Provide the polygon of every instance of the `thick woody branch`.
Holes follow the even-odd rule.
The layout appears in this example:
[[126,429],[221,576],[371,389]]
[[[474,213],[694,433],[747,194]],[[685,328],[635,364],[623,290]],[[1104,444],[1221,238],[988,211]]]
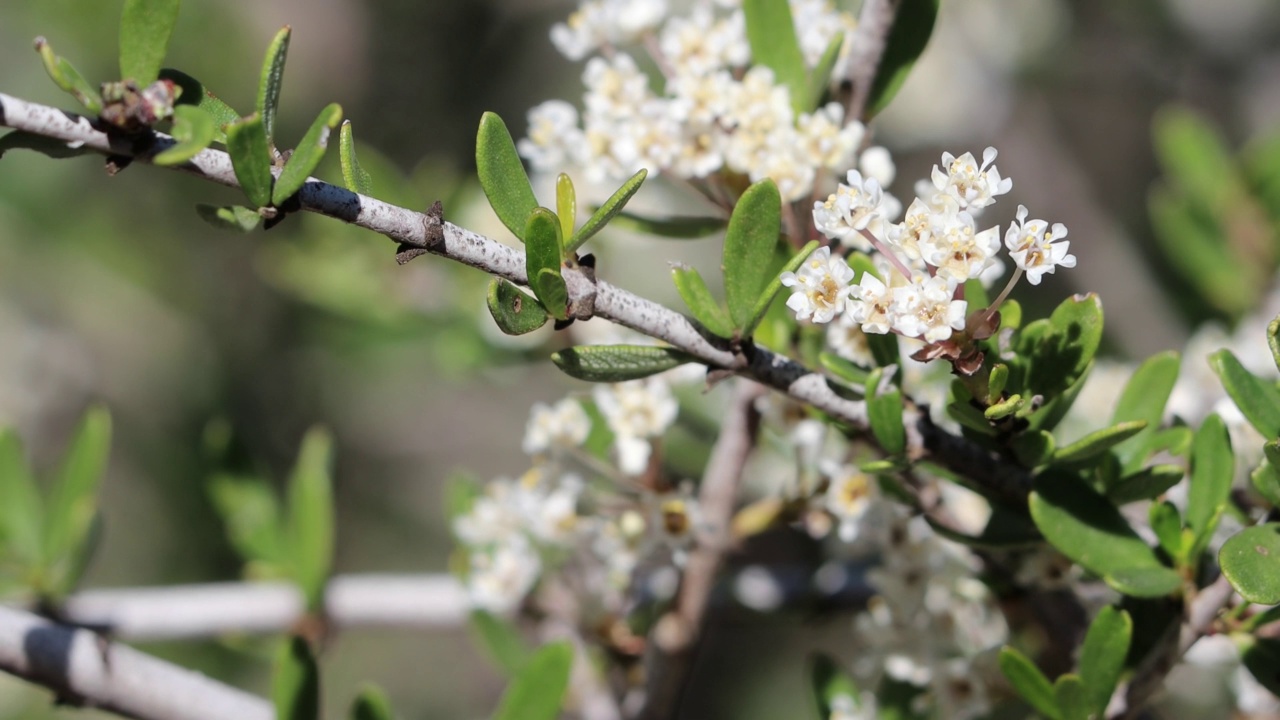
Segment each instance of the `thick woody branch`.
[[649,677],[646,704],[640,716],[644,720],[658,720],[674,717],[683,691],[687,684],[712,591],[725,555],[731,544],[731,523],[747,457],[754,446],[759,417],[754,401],[765,393],[765,389],[754,383],[741,382],[736,388],[731,406],[726,410],[722,427],[705,469],[699,492],[699,529],[696,535],[697,545],[691,550],[687,559],[675,608],[659,621],[651,638],[652,646],[647,659]]
[[[203,638],[232,634],[282,633],[291,630],[305,615],[305,601],[300,591],[292,584],[280,582],[222,583],[139,589],[111,589],[86,591],[68,598],[60,610],[64,620],[124,640],[151,641]],[[444,574],[419,575],[358,575],[333,577],[325,594],[326,621],[337,629],[357,627],[390,627],[419,628],[456,627],[465,624],[471,606],[464,589],[454,577]]]
[[845,117],[865,121],[866,105],[887,44],[887,40],[894,23],[901,0],[864,0],[848,60],[848,77],[852,87]]
[[98,708],[138,720],[273,720],[275,712],[267,701],[194,672],[164,662],[128,647],[109,642],[90,631],[63,626],[24,611],[0,607],[0,670],[53,689],[61,702]]

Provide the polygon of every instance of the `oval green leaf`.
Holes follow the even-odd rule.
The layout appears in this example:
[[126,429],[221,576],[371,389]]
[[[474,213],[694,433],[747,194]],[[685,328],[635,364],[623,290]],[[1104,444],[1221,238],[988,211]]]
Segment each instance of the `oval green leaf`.
[[625,212],[618,212],[612,222],[613,226],[651,235],[674,239],[696,239],[703,238],[726,228],[727,222],[724,218],[685,216],[672,216],[664,218],[649,218]]
[[782,288],[781,273],[786,272],[794,272],[821,243],[816,240],[812,240],[803,247],[787,261],[779,273],[772,277],[757,301],[750,318],[742,331],[743,337],[749,337],[763,319],[768,311],[771,304]]
[[288,485],[288,505],[289,521],[287,529],[295,578],[304,593],[309,611],[320,611],[323,607],[324,593],[332,564],[335,528],[331,471],[333,450],[331,434],[320,428],[312,428],[305,436]]
[[197,213],[201,219],[219,229],[249,232],[255,229],[262,219],[258,212],[254,209],[242,206],[214,206],[206,204],[197,204],[196,209]]
[[770,178],[749,186],[739,200],[730,219],[724,244],[723,261],[725,292],[729,314],[736,328],[745,328],[753,318],[755,306],[768,281],[771,261],[781,226],[781,199],[777,187]]
[[915,63],[927,45],[933,29],[939,6],[939,0],[903,0],[898,5],[894,22],[885,43],[885,47],[867,101],[864,117],[870,118],[882,111],[894,97],[905,81]]
[[287,563],[282,515],[277,497],[271,486],[264,479],[223,474],[214,476],[209,483],[207,490],[213,506],[223,522],[228,540],[244,561],[278,567]]
[[353,704],[350,716],[352,720],[395,720],[395,714],[389,698],[379,687],[372,685],[366,685],[359,694]]
[[346,187],[353,192],[364,195],[370,194],[372,186],[372,180],[369,174],[363,169],[358,161],[354,145],[352,122],[348,120],[342,123],[340,131],[340,144],[339,148],[341,169]]
[[1105,493],[1108,499],[1117,506],[1137,501],[1153,499],[1161,495],[1179,482],[1186,472],[1180,465],[1162,464],[1145,468],[1129,475],[1124,476],[1107,486]]
[[103,103],[99,90],[89,83],[69,61],[55,54],[51,46],[44,38],[36,38],[35,47],[41,56],[45,69],[57,87],[70,94],[90,112],[96,115],[102,111]]
[[567,291],[561,272],[561,260],[562,237],[559,220],[555,214],[546,208],[537,207],[530,213],[521,234],[525,241],[526,274],[538,299],[552,316],[562,320],[567,317]]
[[518,238],[522,239],[527,219],[538,205],[525,170],[510,134],[502,119],[496,113],[486,112],[481,118],[476,141],[476,160],[479,182],[491,206],[502,223]]
[[1083,682],[1089,707],[1098,717],[1102,717],[1121,676],[1132,637],[1133,624],[1128,612],[1107,605],[1097,615],[1088,630],[1080,652],[1079,673]]
[[571,377],[591,382],[621,382],[647,377],[690,362],[696,362],[695,358],[681,351],[664,347],[629,345],[594,345],[573,347],[553,354],[552,359],[556,366]]
[[1189,487],[1185,517],[1187,525],[1192,531],[1198,542],[1207,538],[1213,531],[1228,501],[1235,470],[1234,457],[1226,425],[1215,412],[1207,417],[1195,435],[1192,446]]
[[342,117],[342,107],[334,103],[327,106],[314,121],[298,146],[293,152],[279,176],[272,194],[273,204],[281,205],[300,189],[323,159],[331,131],[340,125]]
[[49,499],[45,528],[44,547],[46,560],[56,572],[58,566],[74,563],[76,556],[85,550],[84,545],[91,531],[98,505],[98,493],[107,464],[111,440],[111,419],[104,407],[94,407],[86,412],[65,454]]
[[903,397],[900,389],[890,383],[887,388],[881,388],[884,368],[877,368],[869,374],[866,383],[866,400],[868,419],[873,434],[885,453],[892,456],[902,454],[906,448],[906,433],[903,421]]
[[273,178],[270,150],[261,116],[256,113],[228,126],[226,130],[228,151],[236,177],[250,202],[257,208],[271,206]]
[[1019,651],[1009,646],[1003,646],[999,653],[998,660],[1001,671],[1021,697],[1038,712],[1053,720],[1060,718],[1054,694],[1054,689],[1047,677],[1035,665],[1032,661]]
[[1083,681],[1077,674],[1065,674],[1058,677],[1054,684],[1054,695],[1059,714],[1062,720],[1089,720],[1089,709],[1088,696]]
[[538,329],[546,323],[549,316],[547,312],[536,299],[527,295],[510,282],[500,278],[493,278],[490,282],[487,297],[487,303],[490,313],[500,330],[509,335],[522,335]]
[[1116,507],[1086,483],[1073,475],[1065,473],[1047,472],[1037,477],[1029,501],[1031,515],[1037,527],[1054,547],[1086,569],[1109,580],[1108,576],[1121,576],[1127,578],[1132,571],[1150,571],[1169,574],[1178,579],[1176,572],[1163,565],[1156,553],[1140,538]]
[[1210,355],[1210,365],[1219,378],[1228,394],[1242,413],[1264,438],[1273,439],[1280,435],[1280,393],[1274,384],[1263,380],[1247,370],[1230,350],[1224,349]]
[[259,88],[255,106],[258,114],[262,117],[265,131],[269,146],[274,147],[275,120],[278,108],[283,76],[291,34],[291,27],[286,25],[273,38],[266,53],[261,71]]
[[122,79],[132,79],[142,88],[157,80],[177,20],[180,4],[180,0],[125,0],[119,32],[120,69]]
[[198,107],[213,118],[215,126],[214,141],[226,143],[226,127],[240,119],[240,114],[203,86],[199,80],[180,71],[170,68],[162,68],[159,73],[159,78],[171,81],[182,90],[176,102],[177,105],[188,105]]
[[566,642],[558,642],[541,647],[509,685],[492,720],[555,720],[559,713],[563,697],[567,689],[574,653],[572,647]]
[[566,320],[568,316],[568,294],[565,282],[558,269],[552,269],[542,268],[532,280],[531,287],[539,301],[551,316],[559,320]]
[[746,31],[753,64],[765,66],[773,70],[775,84],[789,88],[792,108],[798,113],[807,111],[809,97],[806,66],[796,33],[789,0],[743,0],[742,7],[745,17]]
[[869,375],[868,371],[841,357],[829,352],[824,351],[819,356],[819,365],[840,379],[860,387],[865,386]]
[[1145,419],[1121,423],[1096,431],[1065,447],[1059,449],[1054,453],[1053,462],[1061,464],[1072,464],[1090,461],[1113,447],[1122,443],[1145,430],[1148,424]]
[[42,550],[42,521],[44,517],[43,502],[35,479],[26,461],[20,440],[14,430],[0,428],[0,546],[5,554],[26,570],[35,568],[41,560]]
[[641,169],[621,185],[605,203],[598,207],[578,231],[572,235],[566,246],[566,252],[570,254],[606,226],[615,216],[619,214],[630,200],[640,188],[647,176],[647,169]]
[[672,270],[673,280],[682,299],[696,320],[711,333],[724,338],[733,337],[733,326],[724,308],[711,294],[699,272],[694,268],[686,266],[674,266]]
[[179,165],[190,160],[210,145],[214,140],[216,128],[214,119],[198,107],[190,105],[180,105],[174,108],[173,125],[171,133],[177,143],[156,155],[152,160],[156,165],[165,166]]
[[1158,541],[1161,548],[1180,565],[1185,563],[1185,548],[1181,518],[1177,507],[1167,500],[1162,500],[1151,504],[1148,512],[1149,524]]
[[1166,351],[1150,357],[1139,366],[1126,384],[1112,416],[1112,423],[1117,424],[1135,421],[1145,421],[1147,429],[1117,447],[1116,451],[1126,471],[1136,470],[1149,452],[1147,442],[1161,424],[1165,406],[1177,379],[1180,368],[1180,354],[1174,351]]
[[1222,572],[1240,595],[1249,602],[1267,605],[1280,604],[1280,524],[1271,523],[1247,528],[1228,539],[1220,550],[1218,559]]
[[1267,330],[1267,335],[1268,345],[1270,349],[1275,363],[1280,370],[1280,314],[1269,323]]
[[1280,471],[1276,470],[1280,467],[1280,441],[1273,440],[1264,444],[1264,452],[1265,458],[1258,468],[1251,475],[1251,481],[1256,491],[1274,507],[1280,507]]
[[533,652],[517,629],[511,622],[481,610],[473,610],[470,616],[469,626],[471,633],[499,669],[511,677],[517,675],[522,668],[528,664]]
[[[577,209],[575,188],[570,176],[561,172],[556,178],[556,212],[561,224],[561,238],[573,238]],[[566,247],[564,255],[567,260],[571,255],[572,248]]]
[[276,658],[272,688],[277,720],[320,720],[320,681],[317,663],[306,641],[296,635],[285,642]]

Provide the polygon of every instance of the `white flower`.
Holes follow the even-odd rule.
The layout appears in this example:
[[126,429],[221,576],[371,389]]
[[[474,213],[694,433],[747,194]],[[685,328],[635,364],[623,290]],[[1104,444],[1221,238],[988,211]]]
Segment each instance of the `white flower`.
[[864,125],[856,120],[844,125],[844,106],[834,102],[819,108],[812,113],[802,114],[797,121],[796,126],[808,165],[822,167],[834,170],[848,166],[865,133]]
[[850,284],[855,273],[840,256],[832,257],[828,246],[823,246],[812,252],[800,267],[798,272],[784,272],[781,276],[781,282],[784,286],[794,288],[792,295],[788,298],[787,307],[793,310],[799,320],[811,320],[816,323],[829,323],[845,304],[852,291]]
[[551,449],[575,447],[581,445],[586,439],[590,431],[590,420],[580,404],[572,399],[566,398],[552,406],[542,403],[534,403],[527,425],[522,447],[524,452],[531,455],[546,452]]
[[876,493],[875,479],[851,466],[839,466],[832,464],[824,464],[823,472],[829,477],[829,484],[824,499],[824,506],[838,522],[838,536],[844,542],[851,542],[857,538],[860,522],[871,505]]
[[942,165],[945,171],[934,165],[931,176],[934,188],[938,194],[949,196],[958,202],[960,209],[980,209],[995,202],[995,196],[1007,193],[1013,184],[1010,179],[1001,177],[996,167],[992,164],[998,154],[995,148],[989,147],[984,151],[982,166],[978,165],[972,154],[967,152],[958,158],[946,152],[942,156]]
[[541,571],[541,559],[523,536],[515,535],[488,551],[472,553],[466,587],[471,602],[475,607],[497,614],[507,614],[514,610],[533,586]]
[[580,5],[578,10],[571,14],[565,23],[558,23],[552,27],[550,35],[553,45],[570,60],[579,60],[604,45],[615,45],[635,40],[646,31],[655,28],[665,15],[667,10],[665,0],[589,0]]
[[626,120],[646,101],[651,97],[647,77],[639,69],[634,59],[626,53],[617,53],[609,59],[595,57],[587,62],[582,78],[587,91],[584,96],[584,104],[591,120],[605,120],[609,119]]
[[480,546],[503,542],[520,532],[523,526],[521,510],[520,486],[511,480],[499,478],[487,484],[482,495],[476,499],[467,513],[456,518],[453,523],[453,531],[462,542],[470,546]]
[[667,62],[677,76],[701,76],[724,68],[747,65],[750,53],[746,37],[744,15],[739,11],[725,18],[716,18],[708,5],[702,4],[695,6],[688,17],[671,17],[663,27],[659,39],[659,46]]
[[785,204],[810,196],[816,172],[813,162],[805,153],[796,132],[792,128],[784,126],[779,128],[769,135],[765,144],[771,150],[757,156],[748,173],[752,182],[757,182],[766,178],[773,179]]
[[841,183],[834,194],[830,195],[826,201],[815,202],[813,212],[815,228],[829,238],[864,251],[871,250],[871,244],[859,234],[883,215],[883,192],[878,182],[873,178],[865,178],[856,170],[850,170],[847,175],[847,183]]
[[892,307],[893,299],[891,289],[870,272],[865,272],[861,280],[849,298],[847,310],[865,333],[886,334],[891,330],[893,323]]
[[858,166],[864,176],[874,178],[882,188],[890,186],[896,177],[896,167],[889,151],[881,146],[870,146],[859,155]]
[[[835,36],[841,34],[845,35],[840,54],[845,57],[851,46],[856,22],[851,14],[837,10],[831,0],[791,0],[790,4],[795,32],[806,64],[810,68],[816,66]],[[846,63],[837,62],[836,69],[838,73]]]
[[955,286],[942,276],[928,278],[918,274],[911,284],[893,289],[894,329],[909,337],[919,337],[928,342],[936,342],[948,339],[954,330],[962,330],[965,324],[966,301],[953,299]]
[[1018,267],[1026,272],[1028,281],[1033,285],[1038,285],[1044,273],[1054,273],[1056,266],[1072,268],[1076,265],[1075,255],[1068,254],[1069,242],[1056,242],[1067,235],[1067,228],[1062,223],[1054,223],[1050,229],[1044,220],[1027,220],[1028,209],[1020,204],[1014,221],[1005,235],[1005,244]]
[[874,697],[870,693],[863,691],[860,695],[859,701],[855,701],[850,694],[840,694],[830,699],[831,712],[826,720],[875,720],[879,717]]
[[532,108],[528,114],[528,137],[520,139],[517,145],[519,153],[527,159],[535,171],[555,171],[578,162],[585,143],[583,131],[578,127],[579,116],[577,110],[569,103],[559,100],[550,100]]
[[936,274],[956,283],[979,277],[993,264],[1000,247],[999,229],[995,227],[976,233],[975,221],[969,213],[955,210],[956,205],[950,205],[951,211],[934,215],[931,230],[924,234],[919,246],[920,253],[925,262],[938,269]]
[[526,524],[530,533],[539,540],[553,544],[566,545],[574,541],[574,533],[578,521],[577,506],[584,484],[581,478],[575,475],[565,475],[555,487],[538,488],[527,496],[528,502],[524,510]]
[[604,386],[597,386],[593,394],[597,405],[615,436],[615,445],[620,469],[633,476],[643,472],[647,464],[650,450],[649,439],[661,436],[676,418],[678,405],[665,382],[657,377]]

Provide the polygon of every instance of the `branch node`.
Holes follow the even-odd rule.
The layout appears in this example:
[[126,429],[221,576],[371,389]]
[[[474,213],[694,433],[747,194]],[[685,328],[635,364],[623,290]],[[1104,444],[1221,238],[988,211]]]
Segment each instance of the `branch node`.
[[396,261],[399,265],[403,265],[421,255],[441,249],[444,244],[443,219],[443,210],[441,200],[436,200],[422,217],[424,236],[424,246],[417,246],[403,242],[397,247]]

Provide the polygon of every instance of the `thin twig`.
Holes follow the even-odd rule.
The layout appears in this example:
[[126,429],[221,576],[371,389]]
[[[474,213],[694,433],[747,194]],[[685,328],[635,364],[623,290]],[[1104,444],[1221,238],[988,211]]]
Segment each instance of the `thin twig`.
[[162,661],[128,647],[108,642],[90,631],[66,627],[24,611],[0,607],[0,670],[53,689],[61,702],[98,708],[140,720],[273,720],[275,712],[266,700],[208,678],[201,674]]
[[865,0],[860,13],[858,24],[849,54],[847,76],[852,86],[845,115],[846,121],[857,120],[865,121],[866,105],[887,44],[887,38],[893,26],[901,0]]
[[754,401],[765,393],[765,388],[753,383],[741,382],[736,386],[732,404],[725,412],[724,422],[705,469],[699,493],[699,523],[696,546],[688,555],[675,608],[658,623],[652,636],[647,662],[649,676],[646,703],[639,716],[645,720],[664,720],[675,716],[680,697],[688,681],[712,590],[731,540],[730,526],[746,460],[755,443],[759,417]]

